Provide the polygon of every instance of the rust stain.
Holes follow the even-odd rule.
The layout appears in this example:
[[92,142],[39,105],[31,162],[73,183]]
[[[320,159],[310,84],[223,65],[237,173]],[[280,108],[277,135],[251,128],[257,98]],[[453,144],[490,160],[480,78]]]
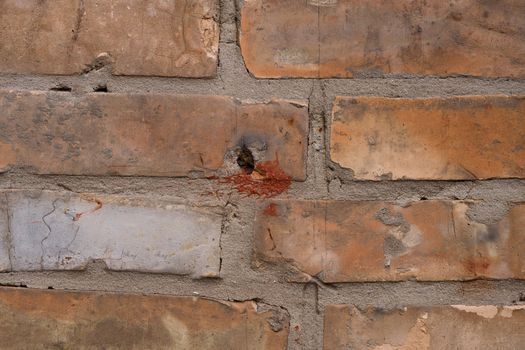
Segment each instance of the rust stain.
[[278,195],[286,191],[291,186],[291,177],[285,173],[280,166],[278,157],[276,153],[276,160],[259,162],[255,166],[252,173],[248,174],[244,169],[238,174],[222,178],[220,181],[223,183],[233,184],[238,192],[244,193],[265,198],[270,198]]
[[103,207],[103,204],[101,200],[95,199],[96,205],[97,203],[96,207],[88,211],[84,212],[77,213],[73,219],[73,221],[79,221],[82,216],[88,215],[95,212]]
[[264,209],[263,213],[268,216],[277,216],[277,207],[275,203],[271,203]]

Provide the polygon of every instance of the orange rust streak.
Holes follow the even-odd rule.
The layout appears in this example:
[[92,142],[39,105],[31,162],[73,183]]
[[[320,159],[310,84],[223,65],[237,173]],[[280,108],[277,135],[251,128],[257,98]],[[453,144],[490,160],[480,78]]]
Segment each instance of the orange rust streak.
[[268,216],[277,216],[277,207],[275,203],[271,203],[264,209],[263,213]]
[[100,200],[96,199],[95,198],[96,205],[97,203],[96,207],[90,210],[85,212],[77,213],[74,218],[73,221],[78,221],[81,217],[95,212],[103,207],[103,203]]
[[247,174],[244,170],[239,174],[234,175],[223,178],[220,182],[233,184],[239,192],[246,193],[250,196],[252,195],[267,198],[273,197],[286,191],[291,186],[291,177],[286,174],[279,165],[279,161],[276,154],[276,160],[272,161],[258,162],[252,174]]

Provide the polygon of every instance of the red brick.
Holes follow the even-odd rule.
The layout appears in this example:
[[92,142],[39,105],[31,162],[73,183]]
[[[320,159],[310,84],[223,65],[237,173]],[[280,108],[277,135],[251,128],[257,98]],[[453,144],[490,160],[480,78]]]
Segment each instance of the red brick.
[[263,208],[258,212],[255,227],[255,248],[257,260],[285,266],[295,274],[293,281],[309,281],[313,275],[326,283],[348,282],[420,280],[424,281],[465,280],[480,278],[503,279],[525,279],[525,261],[520,257],[525,247],[525,237],[521,234],[525,219],[525,205],[516,205],[498,223],[487,225],[470,220],[466,214],[468,207],[467,202],[455,201],[421,201],[404,208],[387,202],[313,201],[271,201],[272,211]]
[[241,12],[240,42],[244,59],[249,70],[257,77],[349,77],[365,73],[405,73],[446,76],[459,74],[464,75],[495,77],[502,76],[525,77],[525,33],[517,28],[525,28],[525,4],[520,0],[482,1],[474,0],[445,1],[439,0],[416,1],[410,0],[385,1],[377,0],[311,0],[307,1],[252,0],[244,2]]
[[55,0],[51,1],[31,0],[5,0],[0,2],[0,73],[77,74],[101,63],[99,55],[106,54],[113,63],[113,73],[117,75],[143,75],[197,77],[214,76],[216,71],[219,33],[217,18],[217,0],[166,1],[158,0],[119,0],[107,1],[85,0]]
[[398,179],[422,179],[455,180],[501,178],[525,178],[525,97],[495,96],[468,96],[452,98],[423,98],[419,99],[368,97],[337,97],[334,104],[331,127],[330,154],[333,161],[353,171],[355,179],[363,180]]
[[[266,103],[241,103],[231,98],[218,96],[107,94],[96,93],[78,96],[67,93],[2,91],[0,95],[0,123],[3,127],[0,136],[0,171],[5,171],[13,167],[23,167],[32,173],[43,174],[167,176],[185,176],[197,172],[208,177],[230,171],[241,171],[237,165],[235,152],[244,144],[251,149],[258,150],[254,155],[257,162],[278,161],[282,171],[294,180],[304,180],[308,124],[308,111],[305,105],[287,101],[277,100]],[[233,153],[233,159],[224,160]]]
[[454,305],[448,306],[416,307],[409,307],[402,309],[387,310],[370,308],[363,310],[347,305],[328,305],[325,310],[324,336],[324,350],[341,350],[346,349],[365,350],[436,350],[459,349],[486,349],[513,350],[522,348],[525,341],[525,334],[522,330],[525,319],[525,305],[501,306],[490,305],[476,306]]
[[2,288],[0,292],[0,341],[3,349],[35,349],[39,348],[92,349],[246,349],[248,343],[250,349],[263,350],[286,349],[289,324],[288,315],[279,309],[266,307],[259,311],[256,302],[229,302],[189,297],[145,296],[122,294],[45,291]]

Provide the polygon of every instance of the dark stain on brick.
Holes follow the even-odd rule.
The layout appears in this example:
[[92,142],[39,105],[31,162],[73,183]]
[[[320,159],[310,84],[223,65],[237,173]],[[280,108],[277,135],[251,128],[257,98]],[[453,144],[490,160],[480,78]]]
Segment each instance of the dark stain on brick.
[[477,236],[478,240],[483,241],[490,242],[494,242],[498,241],[499,237],[498,225],[496,224],[490,224],[492,225],[487,225],[487,231],[484,233]]
[[252,153],[247,146],[243,144],[241,148],[240,148],[238,152],[237,163],[240,168],[247,174],[252,174],[253,171],[255,167],[255,162],[254,157]]

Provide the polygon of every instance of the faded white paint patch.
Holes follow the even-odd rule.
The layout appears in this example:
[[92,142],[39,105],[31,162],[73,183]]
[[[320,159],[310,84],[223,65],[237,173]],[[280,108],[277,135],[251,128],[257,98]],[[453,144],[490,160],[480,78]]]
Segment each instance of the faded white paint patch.
[[497,314],[499,309],[495,306],[490,305],[480,306],[474,306],[456,305],[452,305],[453,308],[463,311],[477,314],[477,315],[485,318],[490,319],[494,318]]

